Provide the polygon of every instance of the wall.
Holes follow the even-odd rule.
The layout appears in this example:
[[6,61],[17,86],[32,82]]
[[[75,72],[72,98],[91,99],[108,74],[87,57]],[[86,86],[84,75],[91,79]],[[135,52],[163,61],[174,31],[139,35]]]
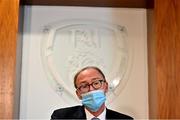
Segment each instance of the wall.
[[180,118],[180,109],[179,111],[180,105],[180,53],[179,55],[180,49],[180,1],[176,0],[165,0],[167,1],[160,0],[156,0],[155,3],[155,20],[156,42],[156,69],[157,91],[157,114],[158,118],[171,119]]
[[[176,0],[156,0],[155,7],[156,11],[152,11],[156,14],[156,18],[152,17],[151,19],[155,19],[156,23],[155,26],[156,32],[151,32],[159,37],[152,40],[148,42],[154,41],[152,42],[158,43],[158,47],[152,48],[154,52],[149,55],[152,58],[156,56],[158,59],[162,59],[167,60],[162,63],[164,64],[158,63],[153,69],[153,74],[149,74],[151,79],[148,80],[153,82],[160,81],[157,87],[162,86],[158,90],[159,95],[155,97],[149,93],[149,95],[155,102],[159,106],[158,113],[154,117],[155,119],[158,115],[160,119],[161,118],[179,118],[180,113],[179,112],[179,92],[179,78],[179,67],[180,69],[179,60],[180,58],[178,52],[180,47],[179,46],[180,42],[179,38],[179,34],[167,34],[167,35],[162,32],[168,30],[169,26],[172,33],[179,33],[179,15],[180,11],[179,9],[180,1]],[[0,118],[11,118],[13,110],[11,106],[14,100],[12,97],[14,93],[12,94],[7,91],[13,90],[14,86],[10,86],[14,83],[15,78],[14,74],[15,74],[14,68],[16,64],[16,55],[14,47],[16,47],[16,35],[14,36],[17,32],[17,22],[19,2],[18,0],[4,0],[0,2],[0,14],[1,18],[0,21],[1,25],[0,30],[0,38],[1,42],[0,53],[0,68],[1,92],[0,101],[1,105],[0,114]],[[170,53],[168,52],[163,52],[164,47],[170,49],[171,49],[171,46],[168,47],[169,43],[175,42],[175,51]],[[165,70],[169,70],[169,66],[173,66],[173,69],[177,72],[164,72]],[[168,54],[173,58],[174,62],[169,62],[169,57],[165,59],[163,56],[169,56]],[[156,111],[156,106],[150,102],[150,106],[155,109],[150,111]],[[159,98],[164,101],[165,102],[158,102],[158,98]],[[161,69],[161,73],[159,70],[157,73],[157,66]],[[154,85],[148,87],[154,90]],[[162,88],[166,88],[162,93],[161,90]],[[161,49],[161,51],[157,51],[156,48]],[[8,38],[4,35],[12,36]],[[13,52],[9,51],[11,47]],[[167,18],[167,10],[169,15]],[[174,77],[166,77],[168,76],[176,76]],[[151,66],[151,61],[148,65]],[[164,37],[164,35],[168,36],[169,37]],[[168,17],[172,15],[174,17]],[[165,86],[171,86],[167,88]],[[167,96],[166,93],[170,93]],[[172,103],[176,103],[173,106]],[[159,39],[162,37],[164,39]],[[155,59],[155,64],[157,62]],[[165,43],[162,45],[160,44]],[[7,45],[4,47],[2,46]],[[155,77],[160,76],[162,77]],[[6,67],[3,66],[6,65]]]
[[0,119],[11,119],[13,116],[13,110],[15,91],[14,91],[15,86],[13,85],[15,85],[16,63],[16,49],[18,28],[18,16],[19,4],[19,0],[1,0],[0,3]]

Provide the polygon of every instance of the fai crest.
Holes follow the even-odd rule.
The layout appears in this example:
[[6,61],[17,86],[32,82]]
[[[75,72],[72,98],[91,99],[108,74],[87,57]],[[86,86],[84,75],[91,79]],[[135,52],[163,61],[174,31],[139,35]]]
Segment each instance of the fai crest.
[[44,36],[42,40],[42,55],[41,55],[43,63],[44,69],[51,84],[54,90],[66,101],[66,96],[70,96],[72,100],[78,100],[75,94],[75,89],[73,83],[73,78],[76,72],[82,68],[88,66],[96,66],[100,68],[104,73],[109,83],[109,91],[107,95],[108,101],[109,102],[113,101],[115,96],[119,95],[124,86],[127,81],[127,77],[125,77],[128,73],[128,69],[130,69],[131,59],[131,50],[128,46],[129,41],[127,40],[128,36],[126,28],[123,26],[107,23],[101,21],[81,20],[68,20],[64,21],[59,21],[55,23],[50,24],[45,27],[43,31],[44,32]]

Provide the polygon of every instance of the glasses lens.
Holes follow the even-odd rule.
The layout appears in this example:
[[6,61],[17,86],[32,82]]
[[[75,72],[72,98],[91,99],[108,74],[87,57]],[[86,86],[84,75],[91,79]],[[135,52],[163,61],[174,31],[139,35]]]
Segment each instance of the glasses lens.
[[102,81],[104,80],[96,80],[98,81],[94,81],[92,84],[92,85],[95,89],[99,89],[102,85]]
[[85,84],[80,85],[79,90],[82,92],[88,92],[89,90],[89,84],[87,83]]

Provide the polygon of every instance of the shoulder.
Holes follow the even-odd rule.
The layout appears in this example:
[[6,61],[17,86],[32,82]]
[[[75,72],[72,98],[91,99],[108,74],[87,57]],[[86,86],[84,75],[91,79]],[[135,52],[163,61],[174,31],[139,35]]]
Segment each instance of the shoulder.
[[106,117],[108,119],[133,119],[131,116],[121,113],[108,109],[107,108]]
[[83,106],[75,106],[71,107],[68,107],[55,110],[53,112],[51,116],[51,119],[63,119],[70,118],[74,117],[75,114],[79,114],[83,113],[84,109]]
[[70,111],[68,112],[72,111],[77,110],[82,108],[82,106],[73,106],[71,107],[61,108],[53,111],[56,112],[64,112],[65,111],[67,112]]

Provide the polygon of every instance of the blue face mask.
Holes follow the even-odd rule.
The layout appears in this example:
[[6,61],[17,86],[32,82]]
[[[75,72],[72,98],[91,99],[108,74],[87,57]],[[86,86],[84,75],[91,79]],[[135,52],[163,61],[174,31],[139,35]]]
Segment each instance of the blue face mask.
[[89,93],[82,94],[82,104],[86,107],[93,112],[95,112],[101,107],[104,102],[105,102],[106,98],[105,94],[103,90],[94,90],[96,91],[87,92]]

